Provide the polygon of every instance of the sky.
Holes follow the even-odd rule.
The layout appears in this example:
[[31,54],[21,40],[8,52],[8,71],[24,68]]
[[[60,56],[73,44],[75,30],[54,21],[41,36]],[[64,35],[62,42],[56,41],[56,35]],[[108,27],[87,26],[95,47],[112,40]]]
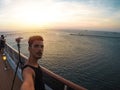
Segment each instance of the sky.
[[120,0],[0,0],[0,30],[5,30],[3,29],[9,30],[14,29],[18,29],[22,30],[27,29],[45,29],[43,28],[52,29],[76,29],[95,30],[116,31],[120,31]]

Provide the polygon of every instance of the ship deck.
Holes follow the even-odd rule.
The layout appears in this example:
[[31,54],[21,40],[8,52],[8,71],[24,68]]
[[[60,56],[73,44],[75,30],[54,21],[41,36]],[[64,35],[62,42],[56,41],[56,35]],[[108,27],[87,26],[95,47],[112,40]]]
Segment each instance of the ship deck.
[[[12,68],[10,66],[8,62],[7,61],[7,66],[8,66],[7,70],[4,70],[5,64],[4,66],[4,61],[2,60],[1,55],[2,55],[0,51],[0,90],[11,90],[12,82],[13,82],[14,72]],[[22,81],[21,83],[20,79],[18,79],[17,75],[14,83],[14,85],[13,90],[20,90],[20,88]]]

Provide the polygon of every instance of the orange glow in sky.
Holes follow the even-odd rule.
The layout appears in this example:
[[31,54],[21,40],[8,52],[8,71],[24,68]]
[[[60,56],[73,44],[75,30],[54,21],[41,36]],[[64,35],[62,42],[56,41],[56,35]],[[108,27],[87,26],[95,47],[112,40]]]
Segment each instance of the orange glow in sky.
[[[111,2],[105,2],[101,2],[97,0],[84,0],[86,1],[80,0],[61,0],[57,1],[53,0],[1,0],[0,3],[0,28],[16,29],[19,28],[19,29],[26,28],[62,28],[83,29],[96,29],[105,28],[103,29],[115,28],[120,29],[120,19],[119,21],[120,16],[120,12],[118,8],[120,8],[119,6],[117,7],[112,7],[113,5],[111,4],[116,4],[114,0],[111,0]],[[103,3],[105,4],[100,4]]]

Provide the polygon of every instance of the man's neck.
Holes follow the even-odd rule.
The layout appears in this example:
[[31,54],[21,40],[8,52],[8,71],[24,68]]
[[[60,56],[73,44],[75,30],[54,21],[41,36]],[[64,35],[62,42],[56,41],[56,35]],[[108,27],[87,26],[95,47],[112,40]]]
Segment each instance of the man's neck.
[[39,64],[36,62],[39,61],[35,59],[30,57],[28,60],[27,64],[32,65],[30,66],[38,67]]

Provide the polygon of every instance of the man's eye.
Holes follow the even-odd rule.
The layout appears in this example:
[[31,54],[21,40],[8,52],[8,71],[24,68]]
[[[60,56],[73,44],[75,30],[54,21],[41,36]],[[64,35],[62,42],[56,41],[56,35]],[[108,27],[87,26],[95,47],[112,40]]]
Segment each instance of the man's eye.
[[38,47],[42,48],[45,46],[43,45],[34,45],[35,48],[40,48]]
[[32,46],[36,48],[40,46],[38,45],[34,45],[35,46]]
[[44,48],[44,45],[41,45],[41,48]]

